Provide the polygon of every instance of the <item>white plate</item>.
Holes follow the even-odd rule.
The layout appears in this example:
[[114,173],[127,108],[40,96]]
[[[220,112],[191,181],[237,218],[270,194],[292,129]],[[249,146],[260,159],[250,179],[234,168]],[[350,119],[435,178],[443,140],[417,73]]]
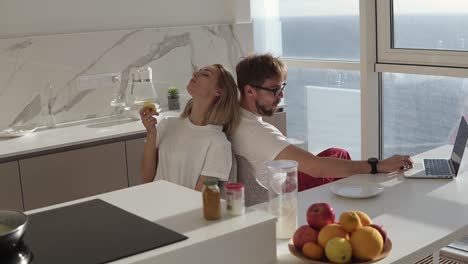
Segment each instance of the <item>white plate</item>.
[[358,183],[354,184],[350,183],[340,183],[339,181],[331,184],[330,189],[336,195],[348,198],[355,198],[355,199],[372,197],[384,191],[384,187],[375,183]]

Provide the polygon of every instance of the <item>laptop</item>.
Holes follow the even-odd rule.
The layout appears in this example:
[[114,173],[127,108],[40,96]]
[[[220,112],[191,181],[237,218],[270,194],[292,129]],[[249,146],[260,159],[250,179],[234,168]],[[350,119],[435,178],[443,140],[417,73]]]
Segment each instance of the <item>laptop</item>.
[[462,117],[460,123],[456,138],[451,156],[449,160],[443,159],[424,159],[424,171],[414,174],[408,176],[405,172],[405,177],[412,178],[433,178],[448,179],[456,177],[458,173],[466,145],[468,137],[468,125],[464,117]]

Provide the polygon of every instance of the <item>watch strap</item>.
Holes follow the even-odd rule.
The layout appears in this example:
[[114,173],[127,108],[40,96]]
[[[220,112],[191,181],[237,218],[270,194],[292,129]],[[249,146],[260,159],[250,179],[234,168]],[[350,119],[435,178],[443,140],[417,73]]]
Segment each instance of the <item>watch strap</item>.
[[369,157],[368,162],[371,166],[371,173],[374,174],[378,173],[377,168],[378,159],[376,158],[370,158]]

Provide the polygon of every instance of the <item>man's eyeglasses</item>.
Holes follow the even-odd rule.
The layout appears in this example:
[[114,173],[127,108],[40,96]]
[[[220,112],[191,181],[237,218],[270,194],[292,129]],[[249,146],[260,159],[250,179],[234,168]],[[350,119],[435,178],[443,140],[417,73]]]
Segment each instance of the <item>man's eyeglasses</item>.
[[265,87],[256,85],[250,84],[249,85],[255,88],[268,91],[273,93],[276,97],[280,95],[283,91],[285,89],[286,83],[282,83],[280,87],[272,88]]

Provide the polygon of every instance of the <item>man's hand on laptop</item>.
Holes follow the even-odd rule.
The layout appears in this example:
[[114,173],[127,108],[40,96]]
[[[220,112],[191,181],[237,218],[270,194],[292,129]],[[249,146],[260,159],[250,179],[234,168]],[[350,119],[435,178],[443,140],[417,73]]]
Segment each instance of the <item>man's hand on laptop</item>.
[[391,172],[399,170],[409,169],[413,167],[413,162],[410,157],[409,155],[394,155],[391,157],[380,161],[377,165],[378,172]]

